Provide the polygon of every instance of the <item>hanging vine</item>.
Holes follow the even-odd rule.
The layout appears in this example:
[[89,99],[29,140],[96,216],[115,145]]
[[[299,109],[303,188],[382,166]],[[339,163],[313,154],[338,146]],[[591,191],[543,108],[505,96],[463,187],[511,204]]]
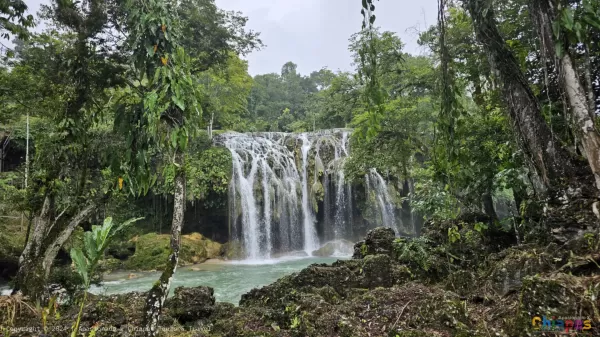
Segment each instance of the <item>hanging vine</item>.
[[379,131],[381,126],[380,119],[384,112],[384,105],[386,98],[386,94],[381,85],[378,72],[378,63],[377,42],[374,25],[376,18],[374,13],[375,9],[374,0],[362,0],[362,6],[361,13],[363,16],[362,29],[363,37],[360,48],[358,52],[360,61],[360,65],[357,74],[360,84],[364,86],[364,91],[363,98],[368,114],[367,127],[362,129],[362,134],[358,134],[367,139],[373,138]]

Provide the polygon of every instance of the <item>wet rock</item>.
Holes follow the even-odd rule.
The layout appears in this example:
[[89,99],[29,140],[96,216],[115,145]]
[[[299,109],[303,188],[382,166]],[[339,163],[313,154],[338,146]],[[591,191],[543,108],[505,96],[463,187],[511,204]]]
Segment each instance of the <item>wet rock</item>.
[[237,241],[231,241],[222,245],[220,251],[218,255],[226,259],[235,260],[243,259],[246,255],[243,247],[241,242]]
[[311,289],[316,288],[330,287],[341,296],[345,295],[345,291],[359,285],[358,276],[354,272],[344,265],[332,266],[324,264],[314,264],[299,272],[282,278],[273,284],[257,289],[252,289],[249,293],[241,295],[240,306],[264,305],[269,306],[277,306],[293,297],[296,293],[306,291],[310,292]]
[[214,309],[215,301],[214,292],[213,288],[202,286],[191,288],[180,287],[176,288],[174,296],[166,301],[165,305],[169,310],[169,314],[183,324],[189,322],[205,318],[211,315]]
[[364,241],[359,242],[355,244],[353,258],[356,259],[361,259],[368,255],[381,254],[392,256],[393,252],[393,243],[395,239],[395,233],[392,228],[378,227],[368,232]]
[[335,255],[348,256],[353,253],[353,243],[347,240],[336,240],[328,242],[320,248],[316,250],[311,253],[312,256],[329,257]]

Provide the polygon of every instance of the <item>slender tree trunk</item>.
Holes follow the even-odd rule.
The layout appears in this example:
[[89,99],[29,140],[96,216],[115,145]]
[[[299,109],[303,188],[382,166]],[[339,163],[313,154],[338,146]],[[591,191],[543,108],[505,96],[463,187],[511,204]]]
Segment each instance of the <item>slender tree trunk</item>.
[[[600,136],[595,129],[592,117],[594,111],[590,111],[590,104],[586,95],[586,91],[581,83],[569,51],[566,40],[558,63],[558,68],[563,89],[566,93],[568,98],[571,116],[575,126],[576,134],[580,140],[583,147],[584,152],[594,176],[597,188],[600,189]],[[552,27],[552,23],[556,17],[556,9],[551,0],[530,0],[530,11],[537,26],[538,33],[542,42],[543,52],[545,52],[547,59],[556,60],[556,46],[554,42]]]
[[587,96],[590,115],[591,120],[595,120],[596,100],[592,78],[590,52],[590,46],[586,45],[584,58],[585,62],[585,77],[587,89],[588,97]]
[[519,66],[518,62],[506,44],[497,27],[495,19],[492,1],[488,0],[463,0],[472,18],[477,39],[482,43],[485,49],[492,69],[500,81],[503,97],[508,107],[510,117],[522,148],[526,157],[538,174],[546,188],[552,190],[564,185],[566,181],[575,176],[577,172],[576,166],[566,150],[562,148],[551,132],[542,116],[540,106]]
[[180,153],[176,155],[176,162],[178,165],[177,172],[175,176],[175,182],[174,205],[172,222],[170,246],[171,250],[168,263],[159,280],[149,292],[146,302],[145,317],[145,326],[146,336],[153,337],[158,335],[158,326],[160,314],[165,301],[168,295],[172,280],[177,268],[181,241],[180,240],[181,231],[183,224],[186,203],[185,198],[186,175],[185,177],[183,154]]

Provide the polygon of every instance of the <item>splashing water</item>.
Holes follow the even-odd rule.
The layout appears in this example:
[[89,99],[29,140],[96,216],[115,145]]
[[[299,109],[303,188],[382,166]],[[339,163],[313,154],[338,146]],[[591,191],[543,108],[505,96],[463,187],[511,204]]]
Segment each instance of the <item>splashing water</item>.
[[[241,242],[248,261],[264,261],[285,253],[301,251],[309,256],[320,247],[320,243],[333,240],[352,240],[355,236],[353,187],[346,179],[343,168],[345,162],[351,155],[349,138],[350,130],[330,130],[297,134],[276,132],[250,133],[246,134],[231,132],[215,136],[215,142],[228,148],[232,155],[233,172],[229,189],[230,234],[232,240]],[[367,193],[378,213],[378,223],[371,225],[383,225],[398,230],[393,200],[388,189],[388,184],[376,170],[372,169],[365,177]]]

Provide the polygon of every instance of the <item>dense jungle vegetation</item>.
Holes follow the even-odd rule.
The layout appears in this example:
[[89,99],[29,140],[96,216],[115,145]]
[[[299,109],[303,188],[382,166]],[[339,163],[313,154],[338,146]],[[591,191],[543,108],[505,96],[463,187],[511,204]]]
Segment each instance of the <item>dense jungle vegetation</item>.
[[[118,315],[147,328],[149,337],[159,334],[158,326],[210,326],[198,335],[233,336],[524,336],[534,314],[592,317],[595,329],[600,319],[600,225],[600,128],[600,2],[591,0],[441,0],[437,24],[420,33],[419,43],[429,51],[420,57],[406,53],[398,34],[377,28],[375,0],[353,3],[365,18],[347,44],[355,69],[352,73],[320,69],[301,75],[293,61],[282,65],[281,72],[250,76],[244,56],[265,47],[258,32],[247,29],[243,13],[220,10],[212,0],[49,1],[35,17],[27,16],[25,1],[0,0],[0,36],[14,40],[14,47],[0,47],[0,277],[12,285],[15,296],[0,296],[0,327],[29,326],[31,321],[66,320],[76,329],[102,321],[109,327]],[[316,266],[243,296],[240,309],[214,302],[211,291],[190,304],[185,288],[172,299],[166,299],[177,264],[204,261],[209,255],[194,256],[185,245],[200,244],[192,237],[181,238],[187,204],[196,204],[208,213],[224,207],[232,169],[229,150],[213,145],[212,136],[221,132],[304,132],[338,128],[352,128],[352,156],[345,164],[346,179],[353,183],[373,167],[398,183],[414,181],[410,206],[424,217],[423,237],[395,239],[386,232],[377,230],[356,246],[354,260],[337,262],[332,266]],[[149,292],[123,300],[88,298],[85,290],[113,265],[106,255],[126,254],[132,238],[166,246],[150,260],[139,256],[124,267],[134,269],[152,263],[164,273]],[[57,309],[47,286],[58,283],[70,290],[73,298],[64,317],[51,317]],[[207,241],[200,249],[218,252],[220,248]],[[34,22],[46,21],[46,30],[34,32]],[[400,208],[408,195],[395,195]],[[36,300],[43,315],[33,314]],[[201,224],[211,234],[213,224]],[[226,237],[211,237],[225,244]]]

